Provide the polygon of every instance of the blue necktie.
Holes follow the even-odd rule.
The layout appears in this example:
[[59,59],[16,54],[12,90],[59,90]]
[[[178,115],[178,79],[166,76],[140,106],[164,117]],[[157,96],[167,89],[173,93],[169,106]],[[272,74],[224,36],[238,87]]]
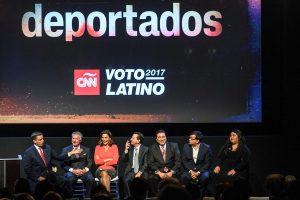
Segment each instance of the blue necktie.
[[137,173],[139,170],[138,153],[138,149],[136,148],[134,148],[134,173]]

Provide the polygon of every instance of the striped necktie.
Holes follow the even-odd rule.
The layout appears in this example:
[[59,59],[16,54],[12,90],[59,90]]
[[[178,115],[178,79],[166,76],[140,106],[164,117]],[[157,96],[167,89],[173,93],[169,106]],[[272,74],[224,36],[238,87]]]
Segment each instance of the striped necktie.
[[166,154],[164,146],[161,146],[161,150],[163,159],[165,162],[166,156]]
[[45,165],[46,166],[47,166],[46,161],[44,154],[42,150],[42,148],[39,148],[40,155]]

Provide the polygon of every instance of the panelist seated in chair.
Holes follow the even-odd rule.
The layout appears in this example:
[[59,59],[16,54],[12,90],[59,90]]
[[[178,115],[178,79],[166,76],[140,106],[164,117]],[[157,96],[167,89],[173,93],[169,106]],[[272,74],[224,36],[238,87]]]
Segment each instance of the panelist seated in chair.
[[95,173],[95,177],[99,179],[101,184],[105,186],[108,192],[109,190],[110,192],[110,180],[115,178],[117,174],[115,167],[117,165],[119,156],[118,149],[117,145],[114,142],[112,137],[112,133],[108,130],[103,130],[100,134],[98,144],[95,148],[94,156],[94,160],[95,164],[97,167],[97,169]]
[[131,139],[126,141],[124,153],[122,154],[121,159],[123,160],[126,165],[124,175],[125,197],[127,197],[131,196],[129,188],[131,183],[134,178],[142,178],[146,179],[147,177],[147,172],[146,172],[148,165],[148,151],[149,151],[148,147],[147,147],[140,143],[142,143],[144,137],[142,133],[140,132],[133,132]]
[[178,179],[181,165],[180,152],[179,148],[177,143],[167,142],[167,138],[165,130],[158,130],[156,133],[156,143],[152,145],[149,149],[148,166],[149,171],[148,178],[149,183],[152,188],[152,196],[156,196],[158,191],[157,192],[157,187],[159,182],[164,179],[173,177]]
[[233,183],[240,180],[248,181],[249,173],[249,165],[251,153],[242,134],[242,133],[239,129],[235,129],[230,132],[228,139],[221,148],[217,156],[216,161],[215,167],[212,174],[212,182],[214,187],[212,187],[213,191],[211,192],[215,193],[215,188],[218,184],[226,182]]
[[209,145],[202,142],[203,138],[203,134],[199,131],[192,131],[189,135],[189,143],[186,143],[183,148],[182,155],[183,170],[181,178],[183,184],[187,186],[191,184],[197,185],[200,191],[201,196],[205,195],[205,193],[209,180],[212,155],[211,147]]
[[80,153],[70,156],[69,159],[65,160],[62,165],[66,172],[65,177],[68,183],[68,192],[71,196],[72,195],[75,182],[79,179],[81,179],[85,185],[86,192],[85,196],[90,197],[91,190],[93,185],[94,178],[91,172],[90,171],[92,164],[92,162],[90,154],[90,150],[89,148],[82,145],[81,144],[83,136],[81,132],[77,131],[76,131],[72,133],[72,144],[66,147],[61,151],[64,152],[68,152],[73,149],[79,149]]

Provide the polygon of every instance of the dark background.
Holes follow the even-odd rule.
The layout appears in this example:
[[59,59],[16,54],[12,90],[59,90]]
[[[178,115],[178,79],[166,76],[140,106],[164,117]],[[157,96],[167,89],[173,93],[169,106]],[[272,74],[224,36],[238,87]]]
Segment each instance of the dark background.
[[[300,100],[298,96],[300,80],[298,56],[299,39],[299,18],[297,15],[297,10],[296,1],[272,0],[272,1],[262,1],[262,58],[263,66],[262,70],[263,119],[263,123],[232,123],[182,124],[178,123],[174,124],[12,124],[0,125],[1,139],[2,143],[0,148],[2,153],[10,151],[6,146],[13,147],[17,140],[23,144],[18,148],[18,152],[22,150],[31,143],[28,137],[33,130],[40,130],[45,132],[46,137],[51,137],[56,136],[60,138],[51,138],[48,142],[55,147],[56,143],[61,149],[60,140],[64,145],[69,144],[69,138],[72,131],[77,130],[81,130],[85,136],[96,137],[100,131],[107,128],[111,130],[115,136],[119,136],[130,135],[132,131],[137,130],[141,131],[148,136],[153,136],[156,129],[165,129],[169,136],[177,136],[173,141],[185,142],[187,133],[192,130],[197,129],[201,130],[206,136],[213,136],[206,141],[213,144],[217,149],[224,142],[230,130],[234,128],[240,128],[248,138],[249,144],[253,154],[253,161],[251,164],[256,175],[258,175],[253,177],[259,179],[258,183],[263,184],[264,177],[270,173],[275,173],[294,174],[299,178],[299,170],[296,164],[300,146],[298,137],[299,105]],[[92,145],[95,143],[95,138],[84,140]],[[118,138],[117,140],[122,144],[126,138]]]

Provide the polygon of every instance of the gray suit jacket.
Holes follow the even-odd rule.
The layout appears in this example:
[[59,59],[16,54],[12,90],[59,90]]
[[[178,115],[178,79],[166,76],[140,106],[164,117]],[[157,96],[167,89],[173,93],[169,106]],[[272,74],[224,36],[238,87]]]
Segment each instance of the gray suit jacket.
[[[143,145],[141,145],[139,151],[139,158],[138,156],[139,164],[139,172],[140,170],[143,174],[144,173],[147,171],[148,165],[148,154],[149,148]],[[132,170],[133,162],[133,160],[134,148],[130,148],[127,154],[123,153],[121,158],[124,162],[126,164],[125,171],[125,176]]]

